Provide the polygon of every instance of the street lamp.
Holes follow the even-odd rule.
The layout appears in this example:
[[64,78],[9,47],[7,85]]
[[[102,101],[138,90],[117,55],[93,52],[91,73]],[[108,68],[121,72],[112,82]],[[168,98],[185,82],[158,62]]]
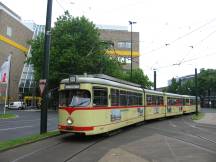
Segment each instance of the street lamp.
[[136,24],[136,22],[130,21],[129,20],[129,25],[131,25],[131,81],[132,79],[132,49],[133,51],[132,46],[133,48],[132,41],[132,25],[135,24]]

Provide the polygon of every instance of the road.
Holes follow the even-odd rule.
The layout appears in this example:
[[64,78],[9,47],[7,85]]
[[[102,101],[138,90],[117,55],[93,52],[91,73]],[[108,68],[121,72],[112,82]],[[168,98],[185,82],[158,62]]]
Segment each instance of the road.
[[147,122],[145,122],[138,126],[131,126],[124,129],[119,133],[109,137],[105,136],[77,137],[72,134],[68,134],[59,136],[38,142],[20,147],[0,153],[0,161],[5,162],[45,162],[49,161],[56,162],[84,162],[88,161],[93,162],[108,162],[106,161],[116,162],[120,161],[125,162],[133,161],[144,162],[177,162],[181,161],[189,162],[193,161],[200,162],[215,162],[216,156],[216,125],[211,125],[196,123],[192,122],[189,115]]
[[[17,118],[13,119],[0,119],[0,141],[2,141],[19,138],[20,137],[24,137],[29,135],[38,134],[40,133],[40,111],[35,111],[29,110],[23,111],[25,110],[7,110],[8,113],[12,113],[17,115]],[[48,130],[56,130],[57,128],[57,112],[53,111],[49,111],[48,114],[48,126],[47,124]]]

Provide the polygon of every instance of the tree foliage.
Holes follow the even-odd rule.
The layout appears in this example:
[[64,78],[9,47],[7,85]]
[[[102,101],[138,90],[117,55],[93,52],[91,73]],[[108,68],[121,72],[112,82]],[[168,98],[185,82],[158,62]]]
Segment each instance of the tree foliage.
[[[57,87],[61,79],[66,78],[71,74],[82,74],[86,72],[90,74],[97,73],[101,73],[105,74],[122,79],[145,85],[145,87],[149,87],[151,83],[148,78],[148,77],[143,74],[142,70],[138,69],[133,71],[133,78],[131,81],[128,73],[123,71],[119,62],[115,59],[106,54],[107,49],[111,46],[107,43],[101,40],[100,37],[99,31],[94,24],[84,17],[75,17],[71,16],[67,11],[63,16],[60,16],[52,29],[51,34],[51,47],[50,52],[49,75],[49,87]],[[34,65],[35,73],[35,79],[38,80],[41,78],[42,70],[44,42],[44,35],[41,35],[31,42],[32,50],[32,57],[28,60]]]
[[122,77],[121,75],[121,79],[122,79],[138,84],[142,85],[142,87],[149,89],[153,86],[153,84],[149,79],[147,75],[145,75],[141,69],[133,69],[132,71],[132,79],[131,76],[131,72],[129,71],[127,71]]
[[[80,17],[75,18],[71,16],[67,11],[64,15],[59,17],[51,33],[51,48],[50,53],[49,76],[49,85],[54,86],[58,85],[59,81],[63,78],[67,77],[71,74],[83,74],[84,72],[89,73],[103,73],[111,75],[113,73],[117,73],[114,71],[120,71],[121,69],[119,62],[109,57],[106,52],[108,45],[100,40],[99,33],[98,29],[96,28],[94,24],[84,17]],[[38,81],[41,77],[42,71],[43,53],[44,35],[41,35],[31,42],[32,50],[32,57],[28,60],[34,65],[35,73],[35,77]]]
[[198,77],[198,90],[199,94],[201,94],[203,96],[208,95],[208,91],[210,91],[215,92],[216,90],[216,70],[214,69],[210,69],[204,70],[206,69],[201,69],[199,74]]
[[[216,70],[214,69],[210,69],[204,70],[206,69],[201,69],[200,72],[197,77],[198,91],[198,95],[203,96],[207,95],[208,91],[216,92]],[[171,85],[167,87],[166,91],[169,92],[181,94],[195,95],[196,94],[195,89],[195,81],[194,77],[193,79],[182,82],[180,81],[182,80],[177,81],[173,77]]]

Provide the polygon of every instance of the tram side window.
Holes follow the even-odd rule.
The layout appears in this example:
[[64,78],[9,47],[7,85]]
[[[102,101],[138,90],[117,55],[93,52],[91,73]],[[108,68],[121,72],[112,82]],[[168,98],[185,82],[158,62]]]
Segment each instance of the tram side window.
[[176,106],[180,106],[183,105],[183,100],[180,98],[176,99],[175,98],[176,104]]
[[134,105],[134,96],[132,92],[127,92],[127,101],[128,101],[127,105]]
[[66,106],[68,95],[68,93],[61,93],[60,91],[59,96],[59,106],[64,106],[62,105]]
[[149,106],[153,104],[153,96],[149,95],[147,95],[147,106]]
[[120,106],[127,106],[127,95],[126,91],[120,91]]
[[184,103],[182,99],[180,98],[168,98],[168,105],[171,106],[180,106]]
[[119,90],[115,89],[111,89],[111,106],[119,106]]
[[164,105],[164,101],[163,96],[158,96],[157,101],[157,105]]
[[[190,104],[192,105],[196,105],[196,99],[190,99]],[[198,101],[198,103],[199,103],[199,102]]]
[[186,104],[186,106],[190,105],[190,100],[188,99],[184,99],[183,103],[184,107]]
[[172,98],[168,98],[168,104],[169,106],[173,106],[176,105],[176,99]]
[[126,105],[131,106],[137,106],[142,105],[142,94],[131,92],[127,92],[128,104]]
[[157,106],[155,105],[159,106],[164,104],[163,96],[148,95],[147,96],[147,106]]
[[93,87],[93,91],[94,97],[93,102],[94,106],[107,106],[108,104],[108,98],[107,100],[108,96],[108,92],[107,88],[99,87]]
[[142,94],[138,94],[138,99],[139,101],[138,102],[140,106],[143,105],[143,98]]

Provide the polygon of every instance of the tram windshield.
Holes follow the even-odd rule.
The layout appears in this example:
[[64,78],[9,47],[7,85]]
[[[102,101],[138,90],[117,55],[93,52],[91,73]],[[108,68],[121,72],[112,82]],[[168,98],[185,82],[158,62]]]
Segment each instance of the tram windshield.
[[90,103],[90,92],[85,90],[67,90],[63,91],[60,91],[59,96],[59,104],[60,108],[61,106],[76,107],[85,107],[89,105]]

